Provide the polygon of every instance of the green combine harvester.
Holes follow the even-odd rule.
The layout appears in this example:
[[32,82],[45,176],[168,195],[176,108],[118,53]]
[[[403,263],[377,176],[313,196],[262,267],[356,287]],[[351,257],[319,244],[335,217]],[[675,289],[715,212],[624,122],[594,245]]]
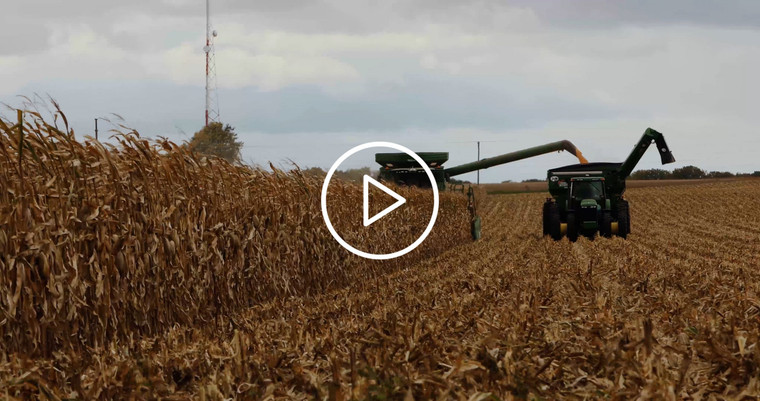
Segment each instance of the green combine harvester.
[[[443,164],[448,161],[449,156],[448,152],[421,152],[417,153],[432,171],[438,189],[442,191],[446,189],[446,184],[451,177],[536,156],[557,151],[565,150],[576,156],[583,165],[587,161],[576,147],[570,141],[565,140],[551,143],[476,161],[449,168],[444,168]],[[405,153],[376,153],[375,158],[376,162],[381,165],[379,179],[401,185],[431,188],[431,183],[422,167],[415,160]],[[475,208],[474,193],[471,187],[467,191],[469,200],[468,207],[471,217],[471,236],[476,240],[480,238],[480,219]]]
[[543,208],[543,234],[558,240],[566,235],[570,241],[576,241],[580,234],[591,238],[598,232],[601,236],[608,237],[615,235],[626,238],[631,231],[629,204],[623,197],[626,187],[626,180],[651,144],[655,142],[663,164],[673,163],[675,160],[665,141],[664,136],[653,129],[648,128],[626,160],[621,163],[598,162],[570,165],[549,170],[547,174],[549,189],[552,198],[547,198]]

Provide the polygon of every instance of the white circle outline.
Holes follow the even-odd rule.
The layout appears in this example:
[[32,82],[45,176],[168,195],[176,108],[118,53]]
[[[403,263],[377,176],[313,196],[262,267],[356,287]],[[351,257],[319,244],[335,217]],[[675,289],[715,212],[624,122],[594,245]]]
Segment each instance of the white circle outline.
[[[357,146],[347,151],[337,159],[328,172],[323,183],[321,195],[321,206],[323,218],[330,233],[338,242],[344,248],[357,255],[364,258],[376,260],[387,260],[402,256],[411,251],[421,244],[431,232],[437,218],[439,205],[439,194],[437,185],[431,170],[426,164],[420,156],[404,146],[389,142],[377,141],[379,142],[368,142]],[[423,233],[415,242],[403,249],[392,253],[384,254],[376,254],[365,252],[355,248],[346,242],[335,230],[329,218],[326,205],[327,197],[327,191],[331,178],[341,163],[357,152],[374,147],[382,147],[391,148],[405,153],[410,156],[422,166],[426,173],[433,189],[434,200],[433,211],[428,225]]]

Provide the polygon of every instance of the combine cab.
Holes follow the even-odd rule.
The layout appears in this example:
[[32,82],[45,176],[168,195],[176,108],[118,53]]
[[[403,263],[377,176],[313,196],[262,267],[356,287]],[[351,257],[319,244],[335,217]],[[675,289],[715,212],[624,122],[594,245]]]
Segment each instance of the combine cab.
[[675,160],[665,141],[664,136],[649,127],[624,163],[593,163],[570,165],[549,170],[547,175],[551,197],[545,201],[543,211],[543,233],[557,240],[566,235],[571,241],[575,241],[581,234],[592,238],[597,232],[602,236],[608,237],[615,235],[625,238],[631,231],[629,205],[623,197],[626,186],[626,180],[651,144],[656,143],[663,164],[673,163]]
[[[570,141],[565,140],[530,148],[449,168],[442,167],[450,155],[446,152],[423,152],[417,153],[430,168],[432,172],[439,190],[445,190],[447,181],[451,177],[548,153],[565,150],[576,156],[582,164],[587,162],[581,153]],[[376,153],[375,158],[377,163],[381,165],[379,179],[404,185],[430,188],[431,184],[423,168],[413,159],[405,153]],[[468,209],[471,215],[471,227],[472,237],[476,240],[480,238],[480,218],[475,210],[474,192],[471,187],[467,192],[468,196]]]

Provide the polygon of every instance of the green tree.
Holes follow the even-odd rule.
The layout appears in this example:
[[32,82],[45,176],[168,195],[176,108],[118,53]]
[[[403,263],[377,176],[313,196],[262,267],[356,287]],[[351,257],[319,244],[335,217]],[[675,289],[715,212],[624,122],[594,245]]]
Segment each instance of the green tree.
[[674,179],[696,179],[705,178],[706,174],[705,171],[695,166],[690,166],[679,168],[675,169],[672,174]]
[[730,172],[712,171],[707,174],[707,178],[729,178],[734,177],[736,176],[732,173]]
[[301,170],[304,175],[315,177],[324,178],[326,175],[326,171],[318,167],[310,167],[312,168],[307,168]]
[[645,169],[643,170],[637,170],[631,174],[631,179],[636,180],[657,180],[668,179],[672,178],[672,174],[666,170],[660,169]]
[[240,161],[240,153],[243,143],[239,141],[233,127],[229,125],[224,125],[219,122],[213,122],[205,126],[195,134],[189,143],[189,148],[191,151],[222,158],[232,163]]
[[[378,172],[370,169],[370,167],[364,167],[362,168],[343,170],[336,170],[334,173],[334,177],[347,181],[352,181],[361,183],[365,174],[377,179]],[[315,177],[325,178],[327,172],[318,167],[313,167],[301,170],[303,174]]]
[[362,182],[364,175],[368,175],[372,177],[376,177],[377,173],[373,173],[369,167],[364,167],[362,168],[354,169],[350,169],[342,171],[336,171],[335,174],[336,177],[347,181]]

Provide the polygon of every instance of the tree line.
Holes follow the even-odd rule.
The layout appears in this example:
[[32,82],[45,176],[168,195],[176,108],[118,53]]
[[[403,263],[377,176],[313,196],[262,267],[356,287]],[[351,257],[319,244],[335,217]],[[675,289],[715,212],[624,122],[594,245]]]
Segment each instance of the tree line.
[[[371,170],[369,166],[360,168],[344,170],[336,170],[334,173],[334,177],[344,180],[362,183],[364,174],[377,179],[378,174],[378,170]],[[322,168],[316,167],[312,167],[301,170],[304,174],[319,177],[325,177],[327,173]]]
[[[192,151],[225,159],[233,163],[241,163],[240,153],[243,143],[239,141],[233,127],[217,122],[213,122],[196,133],[187,145]],[[696,179],[711,178],[760,177],[760,170],[752,173],[733,173],[726,171],[707,171],[693,165],[689,165],[669,171],[662,169],[648,169],[638,170],[632,173],[630,178],[634,180]],[[339,171],[334,174],[341,179],[361,182],[363,175],[376,176],[376,172],[371,171],[369,167]],[[326,176],[325,171],[317,167],[301,170],[306,174],[318,176]],[[545,179],[529,179],[522,182],[534,182],[545,181]],[[466,183],[469,181],[462,181],[451,178],[451,183]],[[512,182],[508,180],[503,182]]]
[[707,171],[692,165],[689,165],[669,171],[661,169],[649,169],[637,170],[631,174],[630,179],[637,180],[654,180],[677,179],[692,179],[715,178],[750,177],[760,177],[760,171],[756,171],[752,173],[733,173],[725,171]]

